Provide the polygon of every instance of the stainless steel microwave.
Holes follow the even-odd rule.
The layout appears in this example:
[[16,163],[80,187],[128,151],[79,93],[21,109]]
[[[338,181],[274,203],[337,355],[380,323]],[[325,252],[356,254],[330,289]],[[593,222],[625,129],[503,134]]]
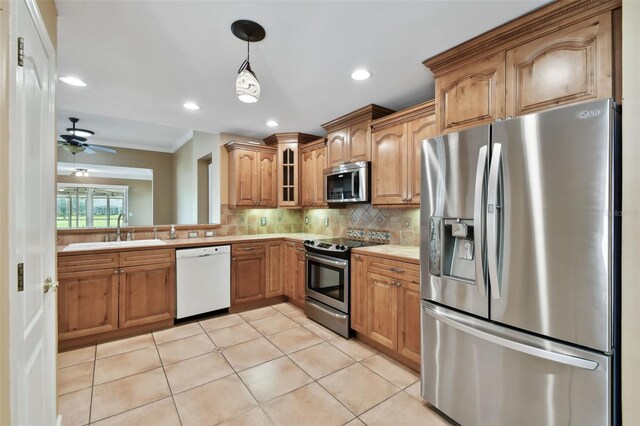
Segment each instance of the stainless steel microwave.
[[324,181],[324,200],[328,203],[341,203],[368,202],[370,197],[370,162],[356,162],[354,163],[348,163],[332,168],[325,169],[323,173]]

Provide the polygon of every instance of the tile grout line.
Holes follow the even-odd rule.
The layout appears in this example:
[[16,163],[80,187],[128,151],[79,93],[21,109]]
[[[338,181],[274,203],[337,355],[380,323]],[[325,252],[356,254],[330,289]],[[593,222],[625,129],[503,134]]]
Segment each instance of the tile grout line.
[[93,397],[95,377],[95,373],[97,361],[97,344],[94,348],[94,366],[92,376],[92,380],[90,396],[89,407],[89,414],[88,423],[86,424],[90,425],[91,423],[92,408],[93,402]]
[[158,346],[155,340],[155,338],[152,333],[152,339],[153,339],[157,354],[161,364],[162,371],[166,381],[169,392],[173,402],[180,425],[184,424],[180,415],[171,386],[169,382],[163,361],[159,352]]

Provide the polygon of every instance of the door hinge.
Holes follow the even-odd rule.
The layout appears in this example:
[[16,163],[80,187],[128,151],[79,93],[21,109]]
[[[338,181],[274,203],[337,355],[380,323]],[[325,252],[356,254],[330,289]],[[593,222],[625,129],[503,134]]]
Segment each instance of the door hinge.
[[18,287],[18,291],[24,291],[24,263],[19,263],[17,266],[17,273]]
[[17,60],[18,66],[23,67],[24,65],[24,38],[19,36],[18,41],[18,56]]

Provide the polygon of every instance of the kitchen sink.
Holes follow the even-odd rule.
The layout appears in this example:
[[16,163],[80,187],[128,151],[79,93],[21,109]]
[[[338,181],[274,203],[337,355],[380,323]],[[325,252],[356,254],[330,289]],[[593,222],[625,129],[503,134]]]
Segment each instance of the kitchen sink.
[[65,247],[62,251],[81,250],[94,250],[98,249],[121,248],[133,247],[156,246],[166,245],[166,241],[155,239],[150,239],[146,240],[143,240],[103,242],[77,243],[72,243]]

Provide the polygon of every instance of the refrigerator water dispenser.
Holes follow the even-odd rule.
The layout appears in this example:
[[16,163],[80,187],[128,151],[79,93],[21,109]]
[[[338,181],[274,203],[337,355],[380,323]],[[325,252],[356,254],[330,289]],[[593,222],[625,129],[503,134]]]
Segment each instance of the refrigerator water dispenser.
[[433,234],[441,234],[434,238],[432,236],[432,245],[439,244],[438,256],[441,263],[441,276],[450,278],[475,284],[476,274],[474,254],[474,228],[472,219],[449,218],[449,219],[432,218],[432,221],[440,225],[439,233],[433,228]]

